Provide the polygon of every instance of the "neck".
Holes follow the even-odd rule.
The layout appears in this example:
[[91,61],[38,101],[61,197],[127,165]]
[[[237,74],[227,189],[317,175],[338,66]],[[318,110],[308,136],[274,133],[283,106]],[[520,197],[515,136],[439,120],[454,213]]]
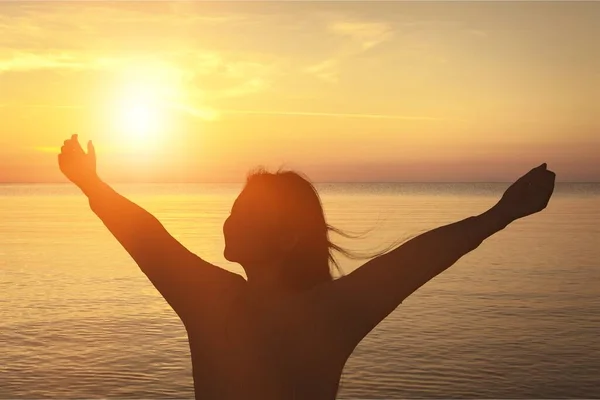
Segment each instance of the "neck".
[[269,291],[280,290],[284,287],[279,272],[281,266],[273,264],[266,265],[245,265],[244,268],[247,278],[247,286],[252,289]]
[[288,295],[290,291],[286,285],[280,272],[284,266],[283,267],[278,263],[268,263],[270,264],[252,265],[244,265],[247,278],[247,287],[250,292],[259,297],[264,298],[269,298]]

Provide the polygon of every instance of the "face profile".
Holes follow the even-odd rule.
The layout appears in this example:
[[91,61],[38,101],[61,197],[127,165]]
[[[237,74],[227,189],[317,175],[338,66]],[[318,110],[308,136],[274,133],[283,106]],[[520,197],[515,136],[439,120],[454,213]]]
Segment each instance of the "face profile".
[[[298,189],[294,190],[289,181],[295,180],[300,187],[311,185],[296,173],[289,172],[274,174],[260,170],[249,176],[246,185],[235,201],[228,216],[223,225],[223,231],[225,242],[224,256],[229,261],[240,263],[244,268],[261,263],[268,264],[275,260],[285,260],[295,251],[301,240],[307,234],[298,220],[310,220],[310,213],[317,216],[321,230],[326,231],[324,218],[318,218],[323,215],[320,203],[313,209],[306,207],[295,207],[290,197],[296,196]],[[313,201],[318,202],[315,193]],[[303,251],[311,251],[306,247]]]

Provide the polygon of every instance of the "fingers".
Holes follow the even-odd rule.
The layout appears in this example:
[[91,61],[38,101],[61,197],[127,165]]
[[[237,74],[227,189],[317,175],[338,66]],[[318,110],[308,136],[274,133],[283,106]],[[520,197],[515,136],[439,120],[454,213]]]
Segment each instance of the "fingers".
[[544,167],[540,166],[536,168],[537,172],[535,175],[535,179],[541,181],[539,182],[543,182],[554,183],[556,175],[553,171],[546,169],[546,165],[544,162],[543,166]]
[[79,144],[78,136],[77,134],[73,134],[71,139],[76,151],[82,153],[84,153],[84,151],[80,143]]
[[547,206],[554,191],[555,187],[555,180],[556,174],[551,171],[547,171],[548,173],[545,177],[544,181],[540,185],[543,191],[545,200],[543,204],[544,209]]
[[520,178],[519,179],[520,181],[531,182],[531,180],[536,178],[540,173],[548,171],[547,170],[547,163],[542,163],[542,164],[538,166],[533,168],[525,174]]
[[555,182],[556,174],[552,171],[538,167],[537,173],[533,174],[532,175],[529,181],[534,184],[544,187],[553,186]]
[[91,140],[89,140],[87,144],[88,155],[95,159],[96,155],[95,150],[95,148]]
[[543,181],[544,186],[548,188],[552,191],[554,187],[556,178],[556,174],[552,171],[548,170],[545,175]]
[[552,171],[546,170],[534,179],[532,185],[535,189],[540,195],[540,199],[543,203],[542,204],[543,209],[547,206],[551,196],[552,196],[555,186],[555,182],[556,174]]
[[532,169],[526,173],[517,180],[520,182],[531,182],[532,178],[535,176],[538,171],[538,167]]
[[80,144],[78,140],[78,134],[73,134],[70,139],[65,140],[63,145],[61,148],[61,152],[64,153],[73,153],[84,154],[84,151]]

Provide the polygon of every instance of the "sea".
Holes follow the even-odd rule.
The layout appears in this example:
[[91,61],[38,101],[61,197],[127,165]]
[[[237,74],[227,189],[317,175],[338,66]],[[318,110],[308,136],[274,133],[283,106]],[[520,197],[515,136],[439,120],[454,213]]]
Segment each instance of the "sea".
[[[600,183],[558,183],[546,209],[510,224],[411,295],[361,342],[347,362],[341,380],[338,399],[576,399],[600,399]],[[193,398],[191,363],[185,329],[173,311],[89,207],[86,197],[71,184],[0,184],[0,399],[189,399]],[[445,224],[483,213],[497,202],[509,183],[317,183],[328,223],[360,237],[348,238],[331,235],[334,242],[357,252],[373,252]],[[114,188],[156,216],[172,235],[200,257],[244,276],[242,267],[224,260],[222,225],[243,184],[114,184]],[[347,275],[367,261],[338,257],[343,273]]]

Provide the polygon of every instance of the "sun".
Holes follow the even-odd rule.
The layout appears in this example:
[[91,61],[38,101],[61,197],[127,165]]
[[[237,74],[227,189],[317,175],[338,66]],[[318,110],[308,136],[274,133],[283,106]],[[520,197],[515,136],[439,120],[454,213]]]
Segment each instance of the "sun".
[[131,155],[149,155],[156,156],[168,152],[174,138],[181,129],[181,119],[177,105],[185,103],[186,91],[184,75],[179,67],[151,58],[129,60],[116,71],[115,80],[110,100],[106,103],[109,108],[110,140],[119,150]]
[[117,107],[116,130],[120,144],[133,148],[150,150],[157,147],[165,129],[165,108],[161,103],[160,93],[150,85],[140,87],[138,86],[128,88],[122,93]]
[[138,142],[155,139],[156,135],[160,131],[161,123],[159,116],[160,111],[156,105],[142,99],[137,99],[127,104],[123,104],[121,117],[122,123],[122,127],[127,139]]

